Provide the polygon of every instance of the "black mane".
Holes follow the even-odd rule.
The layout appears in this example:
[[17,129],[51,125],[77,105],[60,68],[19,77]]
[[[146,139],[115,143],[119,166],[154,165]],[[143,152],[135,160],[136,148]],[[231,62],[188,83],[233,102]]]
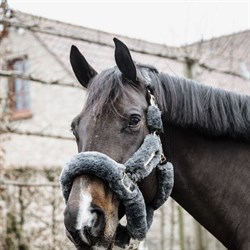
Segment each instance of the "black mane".
[[151,76],[157,84],[154,84],[156,97],[163,112],[167,112],[167,119],[172,123],[184,127],[190,127],[198,129],[210,135],[217,136],[223,136],[223,135],[250,140],[250,96],[242,95],[204,85],[192,80],[171,76],[163,73],[157,74],[152,72]]
[[109,111],[113,111],[119,114],[116,104],[124,94],[129,94],[126,84],[132,85],[137,92],[142,92],[146,81],[142,80],[143,74],[139,74],[140,70],[148,69],[148,76],[150,77],[156,99],[159,106],[163,113],[167,115],[167,120],[172,123],[182,127],[189,127],[197,129],[212,136],[218,136],[223,135],[250,140],[250,96],[241,95],[231,92],[202,85],[192,80],[171,76],[163,73],[159,73],[154,67],[137,64],[140,83],[132,83],[124,79],[117,67],[106,70],[97,75],[93,80],[89,88],[89,92],[85,108],[93,110],[98,114]]
[[121,115],[118,108],[117,104],[121,98],[125,95],[131,95],[126,85],[129,85],[139,93],[143,95],[143,91],[144,86],[143,82],[134,83],[124,78],[116,65],[115,67],[103,71],[94,77],[90,83],[88,90],[88,94],[85,106],[85,110],[90,110],[97,115],[101,115],[103,112],[108,113],[112,112],[116,114]]

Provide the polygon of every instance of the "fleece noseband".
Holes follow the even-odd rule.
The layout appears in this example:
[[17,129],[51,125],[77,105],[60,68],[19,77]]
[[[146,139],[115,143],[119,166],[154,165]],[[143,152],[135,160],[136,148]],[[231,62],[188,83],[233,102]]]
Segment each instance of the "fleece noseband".
[[[172,190],[174,178],[173,175],[173,165],[162,158],[163,154],[160,138],[156,134],[162,130],[161,112],[156,104],[149,88],[148,87],[149,102],[150,104],[147,111],[147,125],[152,133],[145,137],[143,144],[125,164],[119,164],[106,155],[98,152],[81,152],[72,158],[63,169],[60,178],[62,192],[66,203],[68,199],[74,179],[79,175],[88,174],[94,175],[106,181],[112,190],[124,205],[127,222],[126,226],[119,225],[117,229],[116,238],[116,245],[123,247],[128,244],[131,238],[141,240],[145,238],[146,234],[152,223],[154,210],[158,209],[169,197]],[[157,174],[158,182],[157,193],[153,200],[150,204],[146,204],[137,183],[149,175],[154,168]]]

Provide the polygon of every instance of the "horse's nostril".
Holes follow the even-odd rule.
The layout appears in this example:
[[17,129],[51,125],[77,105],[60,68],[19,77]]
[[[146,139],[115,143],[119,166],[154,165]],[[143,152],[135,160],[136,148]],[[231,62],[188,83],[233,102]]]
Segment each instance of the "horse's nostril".
[[95,237],[99,236],[102,231],[104,230],[105,222],[105,216],[103,210],[101,208],[94,206],[96,207],[92,207],[90,211],[92,216],[92,218],[89,224],[88,225],[87,230],[89,234]]

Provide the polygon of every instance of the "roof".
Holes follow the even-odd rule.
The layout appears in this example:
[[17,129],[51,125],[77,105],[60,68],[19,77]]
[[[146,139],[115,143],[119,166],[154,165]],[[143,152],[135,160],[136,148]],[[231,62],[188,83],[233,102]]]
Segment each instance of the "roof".
[[[84,51],[87,59],[95,58],[95,67],[99,70],[114,65],[113,54],[114,53],[113,48],[114,48],[113,37],[117,36],[127,44],[131,51],[155,55],[162,57],[175,59],[179,57],[182,49],[140,40],[114,34],[88,28],[80,26],[35,16],[18,11],[12,10],[12,17],[11,21],[12,26],[22,24],[22,26],[36,33],[41,42],[49,48],[60,60],[68,69],[69,63],[68,55],[70,46],[74,44]],[[87,57],[89,53],[91,56]]]
[[[241,77],[246,80],[250,80],[250,30],[249,30],[211,39],[206,41],[202,41],[181,47],[173,47],[131,38],[118,35],[71,24],[36,16],[18,11],[12,10],[12,17],[10,20],[10,26],[22,27],[31,31],[36,34],[37,39],[56,57],[58,62],[62,65],[69,74],[72,74],[69,63],[69,48],[73,43],[82,51],[89,62],[99,71],[105,68],[115,65],[113,54],[113,37],[117,36],[126,43],[132,52],[153,56],[159,59],[151,61],[160,71],[164,71],[167,67],[166,62],[160,59],[170,59],[181,62],[187,60],[195,62],[200,66],[206,69]],[[144,59],[142,56],[138,59]]]
[[250,80],[250,30],[243,31],[219,37],[204,41],[197,42],[181,48],[185,50],[188,56],[196,60],[199,60],[200,63],[205,64],[209,67],[214,68],[226,72],[231,72],[240,75],[246,79]]

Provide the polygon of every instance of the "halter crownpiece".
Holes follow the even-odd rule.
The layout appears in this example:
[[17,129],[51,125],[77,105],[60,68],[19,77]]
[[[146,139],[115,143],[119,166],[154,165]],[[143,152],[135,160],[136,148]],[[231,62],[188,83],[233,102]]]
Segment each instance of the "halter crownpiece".
[[[126,226],[119,225],[117,229],[115,244],[121,247],[124,247],[129,244],[130,238],[140,240],[144,239],[152,223],[154,210],[158,209],[167,199],[170,195],[174,184],[174,177],[172,164],[166,161],[163,152],[160,138],[157,134],[163,131],[162,127],[161,112],[156,103],[150,87],[150,83],[144,73],[143,75],[147,82],[146,85],[148,91],[149,105],[147,112],[147,125],[151,133],[146,136],[142,145],[125,164],[118,163],[106,155],[99,152],[82,152],[73,157],[66,165],[61,172],[60,179],[61,188],[66,204],[68,199],[74,179],[79,175],[88,174],[94,175],[108,182],[108,185],[124,205],[127,222]],[[149,175],[153,169],[156,169],[158,184],[156,195],[150,204],[146,204],[137,183]]]

